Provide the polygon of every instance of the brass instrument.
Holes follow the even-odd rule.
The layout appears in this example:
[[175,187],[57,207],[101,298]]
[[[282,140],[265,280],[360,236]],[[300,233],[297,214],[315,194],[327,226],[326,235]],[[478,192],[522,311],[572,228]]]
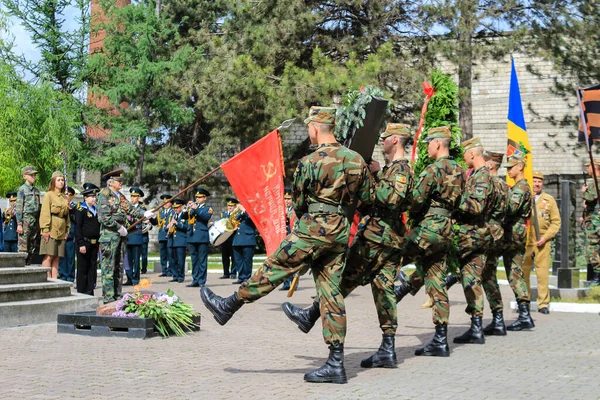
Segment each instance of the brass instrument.
[[145,234],[149,232],[152,228],[152,224],[148,221],[144,221],[142,224],[142,233]]
[[[172,236],[175,234],[176,228],[176,224],[174,224],[169,228],[168,232],[168,236]],[[167,225],[171,224],[174,218],[172,214],[169,218],[168,224]]]
[[5,209],[5,213],[4,224],[9,224],[14,214],[14,207],[9,207]]
[[237,205],[236,206],[227,219],[225,226],[227,230],[231,232],[236,230],[240,224],[240,221],[236,220],[237,214],[241,211]]

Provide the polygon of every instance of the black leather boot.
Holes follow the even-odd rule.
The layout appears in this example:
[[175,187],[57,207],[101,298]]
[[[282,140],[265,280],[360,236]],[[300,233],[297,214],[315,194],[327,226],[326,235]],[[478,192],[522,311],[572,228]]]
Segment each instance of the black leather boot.
[[445,285],[446,289],[449,289],[460,280],[459,279],[457,276],[450,274],[448,274],[445,279]]
[[532,330],[536,327],[535,326],[530,314],[529,307],[529,303],[525,302],[518,303],[519,314],[518,319],[509,326],[508,325],[507,330],[511,331]]
[[397,365],[397,359],[395,349],[395,334],[382,334],[382,341],[378,351],[374,354],[368,358],[361,361],[361,367],[366,368],[375,368],[379,367],[388,368],[395,368]]
[[238,295],[237,292],[227,298],[223,298],[215,294],[207,287],[203,287],[200,291],[202,300],[207,309],[212,313],[215,320],[221,325],[225,325],[237,310],[239,310],[244,303],[238,299]]
[[593,278],[591,281],[589,286],[591,287],[600,286],[600,272],[594,272],[593,274]]
[[432,356],[447,357],[450,355],[449,348],[447,341],[447,324],[440,324],[435,326],[435,333],[433,338],[425,347],[417,349],[415,352],[415,356]]
[[505,325],[503,317],[503,310],[492,311],[493,317],[492,322],[483,329],[484,334],[489,336],[493,335],[500,336],[504,336],[507,334]]
[[343,363],[344,356],[343,349],[343,344],[336,341],[329,346],[330,352],[329,357],[323,366],[315,370],[304,375],[304,380],[308,382],[319,383],[338,383],[340,384],[347,383],[347,379],[345,369]]
[[485,339],[484,334],[482,328],[482,316],[471,316],[471,326],[469,330],[462,335],[454,338],[453,343],[465,344],[469,343],[472,344],[485,344]]
[[404,297],[412,291],[412,287],[409,280],[406,275],[403,271],[399,271],[395,282],[394,283],[394,290],[396,297],[396,303],[400,302]]
[[318,302],[313,302],[312,306],[306,309],[302,309],[289,302],[282,303],[282,308],[287,317],[296,324],[301,331],[305,333],[309,332],[320,317],[320,311]]

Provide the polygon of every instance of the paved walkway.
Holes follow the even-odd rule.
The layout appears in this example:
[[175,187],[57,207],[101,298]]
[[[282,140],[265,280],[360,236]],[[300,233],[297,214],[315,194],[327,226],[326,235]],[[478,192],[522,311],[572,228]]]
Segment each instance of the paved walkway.
[[[303,373],[322,365],[328,353],[319,328],[307,335],[301,333],[283,314],[279,305],[286,300],[285,292],[277,291],[256,303],[244,306],[225,327],[219,326],[207,312],[200,300],[198,290],[170,283],[154,274],[149,274],[156,282],[150,290],[162,291],[170,286],[204,316],[201,331],[185,337],[143,340],[116,338],[96,338],[74,335],[56,334],[56,324],[40,325],[0,330],[2,348],[0,362],[0,396],[6,399],[126,399],[276,399],[285,398],[308,399],[550,399],[598,399],[600,395],[600,316],[593,314],[535,313],[536,331],[511,333],[505,337],[490,337],[485,345],[451,345],[452,356],[448,358],[414,357],[414,350],[430,339],[433,332],[430,310],[419,309],[426,295],[409,296],[401,303],[399,331],[395,340],[400,364],[397,369],[362,369],[359,362],[376,350],[380,341],[380,333],[369,287],[361,288],[347,300],[348,332],[345,363],[349,380],[347,385],[309,384],[303,382]],[[452,302],[450,338],[462,333],[468,326],[464,298],[458,286],[449,291]],[[308,306],[314,293],[311,277],[305,276],[293,301]],[[236,287],[210,274],[208,283],[219,295],[230,295]],[[516,316],[505,304],[506,319],[511,322]],[[504,299],[512,299],[510,289],[503,286]],[[485,324],[490,320],[486,309]]]

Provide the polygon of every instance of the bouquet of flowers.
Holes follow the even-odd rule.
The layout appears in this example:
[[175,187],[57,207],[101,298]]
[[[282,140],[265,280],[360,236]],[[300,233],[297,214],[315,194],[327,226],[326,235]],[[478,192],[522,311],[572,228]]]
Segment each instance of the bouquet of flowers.
[[112,315],[118,317],[130,317],[150,318],[154,319],[156,328],[163,337],[169,337],[171,332],[177,336],[182,336],[186,334],[186,330],[190,330],[198,325],[193,322],[194,311],[192,305],[182,302],[170,289],[165,292],[156,294],[126,293],[122,299],[117,303],[116,310]]

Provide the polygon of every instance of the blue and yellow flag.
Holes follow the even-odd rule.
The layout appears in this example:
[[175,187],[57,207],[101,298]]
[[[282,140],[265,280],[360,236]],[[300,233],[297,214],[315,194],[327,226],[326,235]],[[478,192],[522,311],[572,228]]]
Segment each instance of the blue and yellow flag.
[[[532,152],[527,133],[520,92],[518,79],[515,67],[514,58],[512,62],[509,96],[508,115],[508,135],[507,158],[514,154],[525,153],[526,165],[524,172],[531,189],[533,184]],[[511,187],[515,182],[507,175],[506,180]]]

